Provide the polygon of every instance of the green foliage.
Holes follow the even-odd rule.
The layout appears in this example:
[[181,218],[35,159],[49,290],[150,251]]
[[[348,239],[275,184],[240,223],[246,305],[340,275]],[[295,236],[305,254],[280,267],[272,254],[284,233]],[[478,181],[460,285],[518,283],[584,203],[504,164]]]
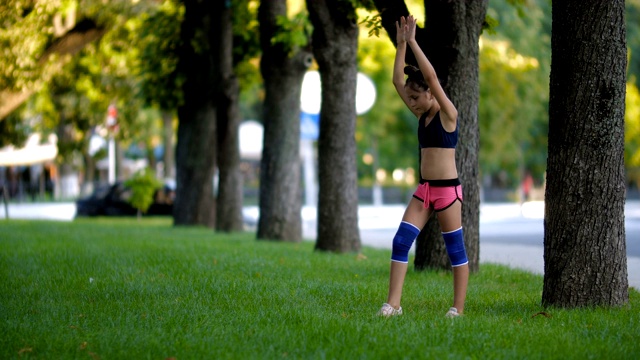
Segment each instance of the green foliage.
[[487,32],[487,34],[494,35],[496,34],[496,28],[499,24],[498,20],[497,20],[489,15],[485,15],[485,20],[482,25],[482,33]]
[[280,44],[290,56],[298,51],[298,50],[307,46],[313,31],[313,27],[306,12],[301,12],[290,18],[286,16],[278,16],[276,22],[278,29],[271,40],[272,44]]
[[[233,16],[232,20],[233,34],[233,62],[237,67],[259,56],[261,50],[260,45],[259,23],[257,17],[257,11],[259,4],[259,0],[233,0]],[[238,78],[247,80],[240,83],[242,87],[247,81],[254,80],[250,77],[245,77],[245,73],[239,73]],[[254,70],[259,73],[259,70]]]
[[590,358],[633,359],[640,355],[637,326],[640,321],[640,293],[631,289],[629,305],[621,308],[545,309],[540,306],[543,277],[491,264],[481,264],[481,272],[471,275],[464,317],[451,320],[443,317],[451,298],[451,272],[408,272],[403,294],[404,316],[388,319],[375,316],[388,290],[389,250],[364,248],[361,254],[339,255],[313,251],[313,241],[296,244],[256,241],[253,234],[214,234],[207,228],[172,227],[170,219],[147,218],[143,219],[80,219],[73,222],[5,221],[1,224],[0,259],[0,301],[2,308],[0,358],[85,358],[120,359],[163,358],[280,359],[397,359],[406,358],[575,359]]
[[628,176],[631,181],[635,182],[636,186],[640,188],[640,92],[635,84],[633,77],[626,85],[626,91],[625,132],[625,164],[628,170]]
[[19,146],[25,142],[32,130],[25,121],[21,118],[17,112],[15,112],[0,122],[0,148],[10,145],[15,145]]
[[[171,110],[180,102],[180,75],[175,73],[180,22],[184,11],[182,3],[176,0],[112,0],[71,0],[37,1],[7,0],[0,3],[0,89],[18,90],[28,88],[41,89],[24,106],[0,123],[0,145],[12,142],[18,146],[29,132],[38,131],[46,135],[58,131],[62,117],[71,137],[59,140],[63,159],[77,163],[78,152],[84,150],[89,135],[103,126],[107,107],[114,103],[119,111],[120,130],[116,136],[123,147],[142,142],[148,149],[157,146],[160,132],[158,111],[149,107]],[[489,4],[480,56],[480,166],[483,175],[500,179],[504,186],[514,186],[526,170],[532,172],[538,183],[543,181],[546,164],[548,117],[548,77],[550,65],[551,12],[549,0],[491,0]],[[375,11],[362,16],[358,55],[360,71],[371,77],[376,84],[377,98],[373,108],[366,114],[359,116],[357,125],[358,157],[375,152],[379,153],[378,165],[389,173],[397,168],[406,169],[416,166],[415,120],[399,99],[390,80],[395,48],[384,32],[380,32],[379,15]],[[257,19],[258,0],[232,0],[233,16],[235,70],[241,86],[240,105],[243,118],[261,119],[264,95],[259,70],[259,25]],[[55,31],[54,18],[67,19],[70,9],[75,9],[77,21],[86,17],[110,31],[100,41],[89,45],[73,61],[65,60],[65,66],[56,66],[55,58],[45,64],[38,63],[45,49],[59,38]],[[629,80],[637,85],[640,73],[640,0],[627,0],[627,41],[630,51]],[[278,19],[283,30],[274,41],[294,48],[305,46],[311,27],[304,11],[292,17]],[[635,118],[627,116],[627,129],[625,153],[628,173],[635,173],[636,136],[630,134]],[[340,5],[357,9],[375,9],[371,0],[343,0]],[[373,172],[371,166],[358,161],[360,180],[370,180]],[[538,66],[510,66],[516,59],[537,60]],[[423,1],[406,1],[413,13],[425,7]],[[628,90],[628,102],[634,95]],[[298,1],[298,10],[305,1]],[[627,105],[628,114],[634,110]]]
[[54,38],[53,16],[61,10],[64,2],[68,5],[69,1],[33,1],[5,0],[0,6],[0,89],[10,89],[16,91],[33,87],[35,82],[39,79],[42,70],[39,60],[48,43]]
[[[142,20],[159,12],[156,7],[166,10],[172,3],[168,1],[161,4],[149,0],[136,2],[121,0],[109,2],[108,6],[97,0],[49,2],[54,7],[47,21],[61,14],[67,14],[67,9],[75,10],[77,19],[89,17],[109,30],[100,41],[87,45],[74,57],[64,62],[59,62],[55,71],[46,67],[34,70],[32,75],[41,82],[40,89],[16,114],[24,119],[36,119],[31,125],[32,130],[45,133],[58,132],[59,161],[79,165],[79,154],[86,154],[90,137],[94,132],[103,133],[107,109],[111,104],[117,106],[119,131],[115,134],[123,148],[142,139],[146,142],[157,142],[156,130],[159,126],[148,120],[143,111],[142,98],[137,96],[141,87],[140,61],[158,60],[165,67],[155,71],[166,70],[166,63],[172,59],[163,54],[160,45],[154,46],[157,55],[143,58],[140,43],[148,39],[141,26]],[[42,35],[33,33],[25,27],[25,20],[14,23],[17,30],[21,28],[27,38]],[[166,85],[157,82],[153,85],[156,93],[171,92]],[[166,24],[156,23],[158,31],[172,31],[166,27],[172,24],[169,20]],[[30,55],[35,59],[42,55],[43,48]],[[55,40],[55,35],[49,34],[45,43],[50,43]],[[166,79],[170,77],[165,73],[160,73],[155,79]],[[174,7],[169,9],[179,12],[179,8]],[[19,78],[24,75],[15,72]],[[171,100],[159,99],[166,103]],[[167,39],[166,32],[161,35]]]
[[146,212],[154,200],[154,193],[163,185],[155,178],[155,174],[150,169],[146,168],[137,172],[129,179],[124,182],[125,186],[130,187],[132,191],[132,195],[129,201],[131,205],[142,213],[146,213]]
[[369,11],[373,11],[377,9],[373,0],[348,0],[353,8],[357,9],[361,8]]
[[496,19],[497,25],[492,33],[482,35],[480,53],[480,98],[479,109],[480,145],[480,166],[482,174],[494,180],[494,185],[509,187],[517,186],[526,172],[532,173],[537,183],[543,183],[546,164],[548,117],[548,76],[550,68],[550,31],[548,24],[551,10],[545,6],[546,0],[532,1],[518,5],[527,9],[524,13],[520,13],[506,0],[491,1],[486,16]]
[[[392,82],[393,60],[395,53],[395,49],[386,32],[381,32],[379,37],[368,36],[365,31],[361,31],[359,40],[358,57],[359,71],[371,78],[375,85],[376,91],[376,98],[373,107],[366,113],[358,116],[356,127],[356,138],[358,153],[358,174],[362,186],[370,185],[373,181],[375,171],[380,168],[390,175],[395,169],[409,170],[414,172],[418,163],[418,150],[416,136],[417,119],[406,107],[398,95]],[[399,186],[408,186],[414,184],[406,181],[396,182],[389,180],[388,185]],[[363,159],[377,157],[374,163],[367,164]],[[366,28],[366,24],[360,21],[360,26]]]
[[508,4],[510,4],[516,11],[519,17],[525,17],[527,9],[525,9],[526,5],[528,5],[529,0],[506,0]]
[[66,62],[55,56],[47,58],[45,54],[47,49],[77,24],[80,20],[87,19],[101,27],[109,29],[120,24],[127,19],[147,10],[150,6],[154,6],[152,0],[138,1],[134,4],[129,0],[111,0],[106,7],[103,0],[70,0],[36,1],[4,0],[0,6],[0,52],[0,89],[6,90],[17,91],[28,89],[37,89],[41,83],[46,81],[60,72],[60,64]]
[[173,111],[182,103],[182,96],[181,87],[185,78],[177,72],[178,56],[178,51],[181,43],[180,38],[180,28],[184,15],[184,6],[179,2],[172,0],[165,0],[155,11],[141,14],[139,18],[131,21],[128,37],[133,45],[137,47],[139,54],[133,61],[137,74],[140,78],[140,84],[138,95],[147,106],[155,105],[162,110]]
[[633,81],[636,86],[640,86],[638,79],[640,79],[640,0],[628,0],[625,2],[626,16],[625,18],[626,22],[627,45],[629,50],[628,75],[629,79],[633,78]]
[[368,30],[368,36],[370,37],[372,36],[379,37],[380,32],[383,28],[381,23],[382,19],[380,13],[375,13],[377,14],[367,16],[358,24],[365,25]]

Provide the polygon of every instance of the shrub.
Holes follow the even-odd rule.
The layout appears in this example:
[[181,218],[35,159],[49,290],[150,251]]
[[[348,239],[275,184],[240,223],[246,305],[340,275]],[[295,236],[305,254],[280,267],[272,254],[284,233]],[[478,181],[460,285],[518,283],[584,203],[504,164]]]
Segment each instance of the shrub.
[[155,177],[155,173],[147,168],[145,168],[135,173],[132,178],[128,179],[125,183],[125,186],[132,188],[132,195],[128,202],[138,210],[138,217],[142,213],[146,213],[153,202],[155,191],[159,189],[162,185]]

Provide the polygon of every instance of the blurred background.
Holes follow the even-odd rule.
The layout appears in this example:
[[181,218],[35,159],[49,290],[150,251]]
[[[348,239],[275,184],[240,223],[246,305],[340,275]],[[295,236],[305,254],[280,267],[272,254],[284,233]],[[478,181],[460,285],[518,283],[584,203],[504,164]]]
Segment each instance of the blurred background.
[[[75,0],[28,1],[6,0],[0,7],[0,187],[7,202],[73,201],[130,178],[141,169],[149,169],[163,185],[163,196],[168,202],[175,184],[175,148],[178,122],[176,110],[181,101],[180,87],[183,80],[176,71],[184,6],[177,0],[129,0],[125,1]],[[486,27],[480,39],[480,98],[479,105],[481,202],[516,202],[543,200],[547,149],[551,24],[551,5],[549,0],[490,0]],[[373,83],[373,91],[363,95],[371,101],[367,109],[359,112],[356,131],[360,204],[405,204],[417,182],[418,151],[415,130],[418,122],[395,93],[391,78],[395,49],[384,30],[374,36],[364,21],[361,25],[358,52],[358,71]],[[261,75],[257,12],[260,1],[237,0],[239,10],[234,13],[234,54],[239,60],[234,70],[240,85],[240,149],[245,205],[257,205],[258,198],[264,92]],[[625,126],[625,152],[627,199],[640,199],[640,94],[638,90],[640,62],[640,0],[626,0],[628,63]],[[303,118],[301,166],[315,166],[313,152],[318,140],[314,134],[314,119]],[[304,0],[289,0],[289,22],[304,22]],[[421,1],[406,1],[422,27],[425,9]],[[359,10],[360,21],[376,14]],[[313,63],[309,70],[318,70]]]

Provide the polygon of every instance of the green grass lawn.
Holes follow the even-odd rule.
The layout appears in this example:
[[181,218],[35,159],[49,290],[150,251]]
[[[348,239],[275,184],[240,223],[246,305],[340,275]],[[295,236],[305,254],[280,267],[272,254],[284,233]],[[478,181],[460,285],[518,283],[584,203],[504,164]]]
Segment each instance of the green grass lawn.
[[545,309],[541,307],[542,277],[496,265],[482,264],[480,272],[471,276],[464,317],[453,319],[444,318],[452,297],[451,274],[446,272],[408,272],[403,299],[404,316],[387,319],[374,315],[387,297],[389,251],[366,248],[359,254],[337,254],[314,252],[312,241],[298,244],[256,241],[254,234],[217,234],[206,228],[173,228],[169,219],[146,218],[139,222],[134,219],[82,219],[71,223],[35,221],[0,221],[0,358],[93,359],[375,359],[439,359],[443,358],[500,359],[640,359],[640,293],[630,290],[630,305],[614,309]]

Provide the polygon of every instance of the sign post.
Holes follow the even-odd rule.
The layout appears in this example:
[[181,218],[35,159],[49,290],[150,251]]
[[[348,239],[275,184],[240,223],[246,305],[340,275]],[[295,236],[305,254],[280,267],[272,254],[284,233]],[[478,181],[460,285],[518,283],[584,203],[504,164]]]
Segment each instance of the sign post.
[[301,108],[300,121],[301,137],[300,148],[303,164],[305,191],[305,205],[309,207],[316,207],[318,190],[316,171],[314,142],[319,138],[319,116],[321,104],[321,85],[320,74],[316,71],[309,71],[304,75],[301,92]]
[[317,191],[315,166],[315,160],[314,141],[318,139],[319,135],[319,114],[312,114],[301,111],[301,153],[303,160],[304,179],[305,187],[305,206],[316,206],[317,202]]
[[116,184],[115,183],[116,178],[115,163],[116,156],[115,151],[115,143],[114,136],[117,131],[118,127],[117,120],[117,108],[112,103],[108,108],[107,118],[106,121],[107,129],[109,130],[108,151],[108,181],[110,185]]

